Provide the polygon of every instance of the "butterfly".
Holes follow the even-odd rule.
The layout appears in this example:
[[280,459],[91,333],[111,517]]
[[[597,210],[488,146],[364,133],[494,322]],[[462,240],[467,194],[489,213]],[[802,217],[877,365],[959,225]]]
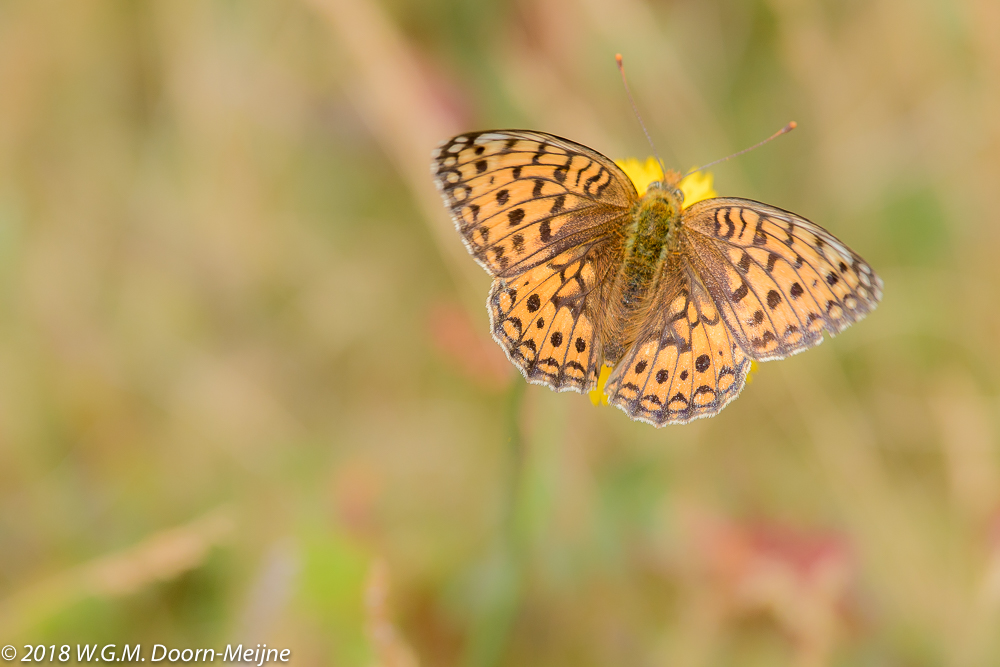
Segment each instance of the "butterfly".
[[659,426],[714,416],[743,389],[751,362],[780,359],[821,343],[824,331],[835,335],[873,310],[882,296],[882,281],[863,259],[823,228],[793,213],[757,201],[727,197],[710,198],[685,207],[679,173],[671,171],[640,195],[630,179],[612,160],[585,146],[551,134],[522,130],[492,130],[458,135],[442,143],[432,154],[432,174],[468,251],[494,279],[487,302],[493,337],[529,382],[584,393],[596,389],[603,365],[612,368],[604,389],[609,401],[634,419]]

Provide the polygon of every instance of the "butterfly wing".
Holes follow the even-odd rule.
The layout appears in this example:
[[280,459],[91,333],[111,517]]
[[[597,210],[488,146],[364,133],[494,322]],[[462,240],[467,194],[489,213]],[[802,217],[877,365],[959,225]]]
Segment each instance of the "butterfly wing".
[[834,335],[864,317],[877,306],[882,294],[882,281],[865,261],[832,235],[814,223],[787,211],[755,201],[735,198],[715,198],[696,203],[683,212],[682,225],[690,250],[690,258],[734,337],[749,356],[760,361],[782,358],[821,343],[823,329]]
[[632,418],[658,426],[680,423],[715,415],[741,392],[751,363],[723,320],[716,305],[691,265],[685,259],[678,259],[682,264],[670,273],[654,301],[653,318],[612,374],[605,389],[610,403],[623,410]]
[[432,167],[436,182],[469,251],[495,279],[487,302],[494,337],[529,382],[545,384],[557,390],[588,391],[595,387],[602,353],[598,333],[604,310],[591,293],[621,254],[620,238],[615,234],[626,222],[637,195],[630,179],[611,161],[587,147],[555,136],[533,131],[501,130],[459,135],[443,143],[433,154]]
[[570,249],[516,277],[495,279],[488,300],[493,336],[529,382],[547,385],[559,391],[572,390],[586,392],[596,387],[602,355],[598,326],[604,311],[590,296],[610,265],[609,259],[620,255],[609,240],[598,240],[581,247]]
[[515,130],[497,130],[459,135],[445,142],[433,152],[432,172],[441,194],[470,253],[492,275],[509,279],[540,265],[568,250],[605,237],[619,226],[638,196],[629,178],[609,159],[582,145],[545,133]]

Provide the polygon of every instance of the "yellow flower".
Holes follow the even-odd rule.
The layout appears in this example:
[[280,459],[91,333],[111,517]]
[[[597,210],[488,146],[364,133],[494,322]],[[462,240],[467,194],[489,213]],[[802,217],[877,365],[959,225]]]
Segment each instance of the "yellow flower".
[[[648,157],[644,163],[635,158],[614,161],[626,174],[634,184],[639,195],[643,195],[652,182],[663,180],[665,176],[659,163],[654,157]],[[687,207],[697,202],[718,196],[713,187],[713,176],[711,172],[705,171],[699,171],[688,175],[680,181],[680,188],[684,194],[684,206]]]
[[658,161],[652,157],[648,157],[643,164],[636,158],[627,158],[623,160],[615,160],[615,164],[620,167],[634,184],[639,195],[642,196],[646,191],[651,183],[657,181],[661,181],[664,176],[662,169]]
[[707,171],[699,171],[688,175],[681,180],[680,184],[680,188],[684,194],[684,207],[688,207],[697,202],[719,196],[714,190],[713,183],[714,178],[712,173]]
[[[620,167],[634,184],[639,195],[643,195],[651,183],[664,180],[665,175],[658,161],[652,157],[648,157],[644,163],[635,158],[628,158],[614,161]],[[682,178],[679,185],[684,195],[684,206],[687,207],[697,202],[718,196],[713,187],[713,176],[711,172],[699,171]],[[596,406],[603,404],[608,406],[608,398],[603,391],[613,369],[608,366],[602,366],[597,387],[589,393],[590,400]],[[752,361],[750,376],[756,371],[756,363]]]
[[609,366],[602,366],[597,387],[588,394],[593,405],[598,406],[602,404],[607,405],[609,404],[608,398],[604,391],[607,382],[613,369]]

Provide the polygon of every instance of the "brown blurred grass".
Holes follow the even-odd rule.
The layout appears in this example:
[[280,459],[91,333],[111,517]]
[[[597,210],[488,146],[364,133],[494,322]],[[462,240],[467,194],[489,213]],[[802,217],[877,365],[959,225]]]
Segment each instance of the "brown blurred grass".
[[[399,1],[60,3],[45,1],[0,4],[0,643],[152,642],[192,645],[249,642],[291,647],[297,664],[556,665],[858,664],[983,665],[1000,661],[998,498],[999,228],[994,200],[1000,171],[1000,14],[993,2],[666,2],[410,3]],[[713,420],[657,431],[573,394],[557,395],[499,371],[482,304],[489,280],[462,251],[426,171],[432,145],[461,129],[526,126],[568,136],[614,157],[647,154],[618,82],[612,56],[623,52],[640,107],[668,162],[683,168],[749,145],[793,117],[801,128],[788,138],[716,169],[719,192],[769,201],[817,220],[865,256],[886,279],[886,300],[871,318],[813,351],[762,367],[742,397]],[[92,585],[94,568],[127,586]],[[224,519],[199,520],[223,504]]]

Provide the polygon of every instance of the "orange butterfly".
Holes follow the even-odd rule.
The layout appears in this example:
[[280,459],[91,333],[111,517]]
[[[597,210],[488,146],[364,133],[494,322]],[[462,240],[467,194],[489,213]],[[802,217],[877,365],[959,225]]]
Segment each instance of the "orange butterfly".
[[744,385],[751,362],[780,359],[822,342],[822,330],[835,334],[867,315],[882,297],[882,281],[862,259],[820,226],[787,211],[751,200],[719,197],[696,202],[685,209],[679,173],[669,172],[640,196],[626,174],[608,158],[580,144],[538,131],[494,130],[458,135],[434,150],[431,168],[436,182],[470,253],[495,278],[487,302],[494,338],[529,382],[586,393],[596,388],[602,365],[614,367],[605,389],[609,401],[634,419],[660,426],[714,415],[737,396]]

